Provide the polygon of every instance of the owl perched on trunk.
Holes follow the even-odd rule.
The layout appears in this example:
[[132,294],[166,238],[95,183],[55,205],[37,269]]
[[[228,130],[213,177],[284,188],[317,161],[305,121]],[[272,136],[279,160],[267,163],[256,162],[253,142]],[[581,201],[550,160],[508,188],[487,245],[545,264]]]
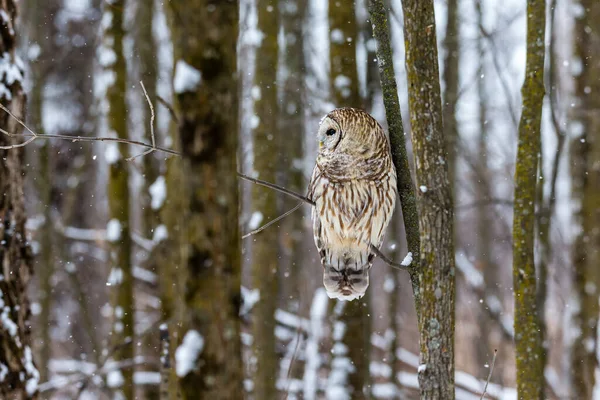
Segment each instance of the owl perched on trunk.
[[330,112],[321,120],[318,131],[319,151],[309,187],[308,197],[315,202],[312,214],[315,244],[319,251],[324,270],[324,285],[330,298],[353,300],[363,296],[369,284],[369,272],[375,256],[370,245],[380,247],[395,206],[396,196],[396,173],[391,157],[389,144],[383,129],[376,120],[364,111],[351,108],[341,108]]

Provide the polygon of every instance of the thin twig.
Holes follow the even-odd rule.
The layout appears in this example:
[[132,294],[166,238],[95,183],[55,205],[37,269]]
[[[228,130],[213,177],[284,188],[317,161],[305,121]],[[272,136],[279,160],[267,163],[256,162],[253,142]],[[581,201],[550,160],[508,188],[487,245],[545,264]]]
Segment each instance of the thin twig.
[[406,271],[410,270],[409,265],[406,265],[399,263],[394,262],[386,257],[376,246],[372,245],[371,246],[371,251],[376,255],[382,259],[387,265],[395,269]]
[[306,202],[302,201],[301,201],[293,208],[285,213],[270,221],[264,225],[242,236],[242,239],[245,239],[264,230],[275,223],[286,217],[294,212],[299,208]]
[[314,206],[315,202],[304,196],[282,187],[275,184],[251,177],[242,173],[238,172],[238,176],[243,179],[254,183],[259,185],[264,186],[283,193]]
[[150,128],[151,134],[152,148],[147,150],[144,152],[135,156],[127,158],[126,161],[133,161],[135,158],[147,155],[155,151],[156,147],[154,129],[154,123],[155,117],[154,108],[145,88],[143,81],[139,81],[143,90],[144,94],[151,112]]
[[490,368],[490,370],[484,389],[482,394],[480,400],[482,400],[485,398],[486,392],[492,376],[496,359],[497,353],[497,349],[494,349],[494,353],[492,361]]
[[176,113],[171,104],[167,102],[164,98],[156,94],[156,98],[160,104],[162,104],[169,112],[171,116],[176,123],[179,123],[179,119]]
[[0,133],[4,134],[10,137],[17,137],[28,138],[25,142],[8,146],[0,146],[0,149],[7,150],[22,147],[32,142],[37,139],[51,139],[68,140],[74,142],[94,142],[98,141],[103,142],[113,142],[139,146],[172,155],[181,156],[180,152],[170,149],[156,146],[139,141],[112,137],[91,137],[48,134],[37,134],[26,125],[22,120],[18,118],[10,111],[4,105],[0,104],[0,108],[7,113],[26,129],[31,134],[16,134],[0,129]]

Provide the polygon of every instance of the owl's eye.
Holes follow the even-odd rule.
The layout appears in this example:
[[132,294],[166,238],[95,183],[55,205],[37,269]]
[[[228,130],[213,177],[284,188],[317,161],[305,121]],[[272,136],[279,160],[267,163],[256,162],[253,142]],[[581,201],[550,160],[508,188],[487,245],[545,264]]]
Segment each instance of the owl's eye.
[[331,128],[326,131],[326,135],[330,136],[335,135],[336,131],[335,129]]

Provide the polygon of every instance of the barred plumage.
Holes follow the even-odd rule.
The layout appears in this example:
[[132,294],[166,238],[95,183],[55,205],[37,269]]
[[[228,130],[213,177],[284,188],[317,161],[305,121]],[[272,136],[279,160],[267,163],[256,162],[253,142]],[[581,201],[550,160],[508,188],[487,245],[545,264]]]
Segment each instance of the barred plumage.
[[330,298],[352,300],[363,296],[369,284],[369,271],[375,256],[370,246],[380,247],[395,206],[396,196],[396,173],[391,158],[389,143],[381,126],[367,113],[361,110],[341,107],[327,114],[320,123],[318,137],[320,149],[309,187],[308,197],[316,203],[312,214],[315,243],[319,251],[324,269],[324,285]]

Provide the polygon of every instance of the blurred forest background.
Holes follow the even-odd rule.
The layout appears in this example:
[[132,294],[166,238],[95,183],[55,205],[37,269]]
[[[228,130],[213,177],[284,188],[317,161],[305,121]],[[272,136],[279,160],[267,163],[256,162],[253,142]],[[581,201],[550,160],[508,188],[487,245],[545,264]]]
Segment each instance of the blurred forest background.
[[[242,236],[294,207],[298,200],[234,178],[235,160],[211,151],[211,146],[236,146],[235,135],[219,135],[237,131],[237,170],[304,194],[317,152],[315,136],[320,117],[338,106],[362,107],[387,126],[367,0],[240,0],[236,2],[133,0],[19,0],[14,48],[23,63],[0,59],[5,88],[20,82],[27,97],[25,124],[38,134],[120,138],[144,142],[185,153],[183,159],[156,150],[137,158],[146,148],[104,141],[36,140],[23,147],[25,227],[33,258],[33,275],[29,283],[31,352],[37,368],[25,363],[28,378],[44,399],[173,398],[178,390],[192,399],[196,385],[226,385],[219,376],[189,374],[206,338],[184,333],[195,324],[217,327],[207,334],[223,337],[238,332],[223,321],[236,307],[207,315],[195,311],[231,298],[240,306],[242,361],[229,358],[236,346],[216,349],[215,362],[233,365],[231,382],[242,375],[244,397],[258,399],[419,398],[419,330],[409,275],[376,260],[367,297],[349,304],[328,299],[322,286],[322,269],[312,236],[309,206],[305,206],[260,233],[241,239],[241,256],[232,243],[222,242],[214,259],[199,225],[207,224]],[[480,399],[497,348],[487,399],[516,399],[512,235],[514,174],[526,55],[526,0],[435,0],[435,11],[445,138],[454,203],[456,272],[455,378],[457,399]],[[600,8],[598,0],[547,0],[545,83],[536,207],[535,249],[538,284],[535,300],[541,317],[547,399],[600,399],[598,332],[600,269]],[[402,1],[388,0],[393,58],[407,141],[411,153]],[[408,252],[399,204],[381,250],[399,263]],[[208,51],[195,30],[237,46],[237,51],[198,71]],[[232,206],[227,219],[212,218],[219,213],[201,206],[206,198],[237,205],[237,197],[222,188],[239,186],[239,228],[234,222],[237,208]],[[241,282],[207,280],[202,268],[237,265],[241,257]],[[195,140],[193,135],[212,111],[222,123],[208,143]],[[236,37],[216,33],[215,26],[240,26]],[[0,335],[9,335],[8,310],[0,316]],[[209,90],[196,89],[218,72],[224,73]],[[14,2],[2,0],[4,29]],[[239,93],[239,107],[218,88]],[[229,398],[242,397],[233,382]],[[213,170],[203,166],[206,158],[215,159]],[[193,108],[198,101],[213,104],[207,108]],[[5,100],[17,96],[0,92]],[[0,382],[6,376],[0,363]],[[181,240],[194,244],[177,247]]]

